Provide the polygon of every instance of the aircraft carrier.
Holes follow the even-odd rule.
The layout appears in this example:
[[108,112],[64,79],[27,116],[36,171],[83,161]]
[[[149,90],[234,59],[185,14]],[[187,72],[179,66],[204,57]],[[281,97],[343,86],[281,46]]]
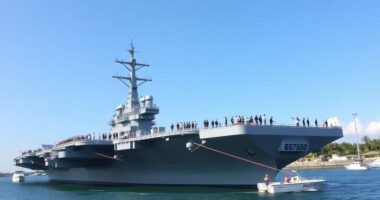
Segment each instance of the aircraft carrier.
[[116,112],[108,124],[112,127],[109,133],[98,135],[73,136],[54,145],[44,145],[39,149],[26,151],[14,159],[16,166],[37,170],[44,170],[52,182],[59,182],[97,184],[168,185],[222,186],[235,187],[255,187],[256,183],[261,182],[265,173],[273,180],[278,172],[287,165],[311,152],[319,152],[323,146],[343,136],[342,128],[338,127],[313,127],[260,124],[250,121],[243,121],[208,127],[198,127],[196,123],[185,123],[172,127],[166,131],[164,127],[156,127],[155,122],[155,117],[159,112],[159,108],[153,102],[153,96],[138,97],[138,86],[152,79],[137,78],[136,72],[140,69],[150,65],[138,63],[135,58],[133,44],[129,51],[131,57],[129,61],[115,60],[129,71],[129,76],[113,75],[129,88],[126,103],[116,107]]

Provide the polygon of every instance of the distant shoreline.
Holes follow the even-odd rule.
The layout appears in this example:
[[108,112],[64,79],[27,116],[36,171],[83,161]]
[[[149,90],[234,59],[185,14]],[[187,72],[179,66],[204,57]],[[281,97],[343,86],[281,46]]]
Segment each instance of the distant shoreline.
[[345,160],[347,161],[297,161],[290,164],[283,169],[315,169],[334,168],[341,168],[351,163],[353,161],[349,160]]
[[0,173],[0,177],[8,177],[12,176],[12,173]]

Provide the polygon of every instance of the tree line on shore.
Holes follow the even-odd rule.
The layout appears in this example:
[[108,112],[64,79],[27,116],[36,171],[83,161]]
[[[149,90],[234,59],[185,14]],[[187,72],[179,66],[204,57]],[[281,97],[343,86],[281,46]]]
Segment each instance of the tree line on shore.
[[[331,143],[324,146],[321,152],[317,153],[313,155],[308,155],[311,156],[319,156],[321,155],[331,157],[333,153],[334,154],[337,154],[341,156],[350,155],[355,155],[357,154],[356,147],[356,143],[352,143],[344,142],[342,143]],[[363,154],[372,151],[380,151],[380,139],[372,139],[368,136],[365,136],[361,139],[362,143],[359,143],[359,146],[361,154]]]

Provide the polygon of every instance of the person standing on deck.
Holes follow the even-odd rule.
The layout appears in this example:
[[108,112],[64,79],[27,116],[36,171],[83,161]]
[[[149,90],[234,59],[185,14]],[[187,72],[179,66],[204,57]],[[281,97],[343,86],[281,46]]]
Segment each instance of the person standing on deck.
[[316,117],[315,122],[315,126],[318,127],[318,121]]
[[272,126],[274,122],[273,117],[270,117],[269,123],[270,121],[270,126]]
[[303,127],[305,127],[306,126],[305,119],[306,118],[303,118],[302,123],[303,123]]
[[266,115],[264,113],[263,117],[264,115],[263,119],[264,123],[264,126],[266,126]]

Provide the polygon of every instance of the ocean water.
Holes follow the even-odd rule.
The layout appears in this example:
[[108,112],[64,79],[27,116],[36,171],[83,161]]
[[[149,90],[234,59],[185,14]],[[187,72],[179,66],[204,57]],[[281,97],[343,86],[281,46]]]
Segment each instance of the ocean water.
[[[134,200],[163,200],[167,199],[174,200],[193,200],[198,199],[217,200],[272,199],[316,199],[320,200],[327,199],[350,199],[354,200],[363,199],[372,199],[380,200],[380,169],[373,169],[366,171],[348,171],[344,169],[321,169],[317,170],[299,170],[300,176],[311,177],[324,177],[327,181],[321,191],[274,194],[263,194],[259,193],[254,189],[239,189],[188,187],[158,187],[136,186],[125,186],[121,187],[109,186],[99,186],[49,183],[47,177],[42,176],[38,177],[26,177],[26,182],[17,184],[12,183],[10,177],[0,177],[0,200],[30,200],[34,199],[43,200],[59,199],[72,200],[109,200],[113,199]],[[280,174],[277,178],[282,178]]]

